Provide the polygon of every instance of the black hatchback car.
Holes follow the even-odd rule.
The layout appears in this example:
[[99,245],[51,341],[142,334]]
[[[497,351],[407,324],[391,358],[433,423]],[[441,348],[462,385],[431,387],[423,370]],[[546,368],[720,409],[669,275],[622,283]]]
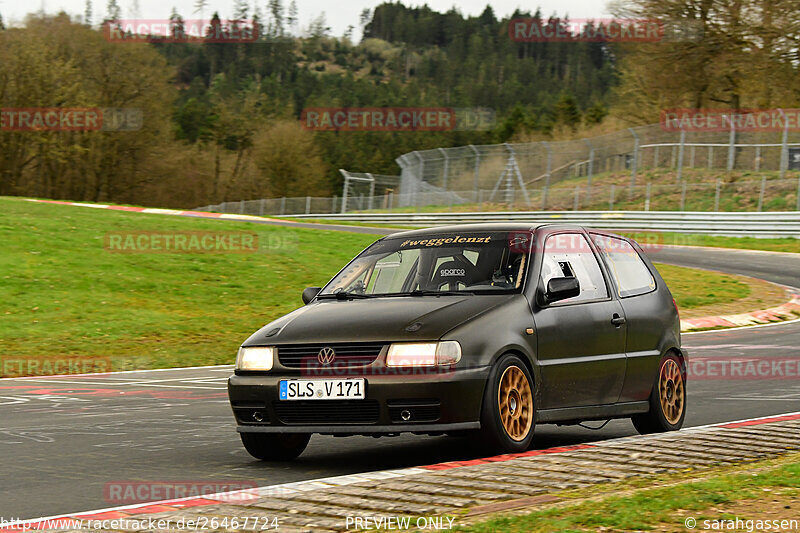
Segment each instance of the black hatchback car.
[[242,344],[227,389],[245,449],[254,457],[265,460],[289,460],[303,452],[312,433],[344,435],[429,434],[473,432],[497,452],[518,452],[528,449],[537,423],[575,424],[583,421],[630,417],[641,434],[680,429],[686,413],[686,354],[681,348],[678,309],[662,278],[636,243],[618,235],[566,225],[482,224],[434,228],[398,233],[379,240],[356,257],[323,288],[307,288],[302,294],[306,305],[264,326]]

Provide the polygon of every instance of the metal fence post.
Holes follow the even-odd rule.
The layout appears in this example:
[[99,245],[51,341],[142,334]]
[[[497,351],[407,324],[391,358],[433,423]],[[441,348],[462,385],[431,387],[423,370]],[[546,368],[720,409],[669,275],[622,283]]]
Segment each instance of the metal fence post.
[[797,197],[796,200],[796,209],[799,213],[800,211],[800,177],[798,177]]
[[311,204],[311,197],[307,195],[306,200],[305,213],[308,214],[310,214]]
[[685,204],[687,188],[687,184],[685,180],[682,183],[682,187],[680,205],[680,210],[683,211],[685,210]]
[[654,148],[653,168],[658,168],[659,152],[659,147],[657,144]]
[[689,167],[691,168],[695,168],[696,144],[691,144],[690,147],[690,162]]
[[447,191],[448,178],[449,166],[449,158],[444,148],[438,148],[443,157],[444,161],[443,177],[443,181],[442,190]]
[[708,169],[712,169],[713,163],[713,146],[709,145],[708,148],[707,167]]
[[265,203],[266,203],[265,199],[262,198],[260,201],[259,212],[260,216],[263,216],[265,211]]
[[417,181],[415,181],[413,193],[413,203],[415,207],[418,207],[418,190],[419,190],[424,178],[424,159],[419,152],[413,152],[416,154],[419,161],[419,177]]
[[727,169],[729,172],[733,170],[734,166],[735,158],[735,138],[736,132],[734,123],[733,119],[733,115],[728,116],[730,123],[729,145],[728,150],[728,154]]
[[280,214],[282,217],[285,213],[286,198],[284,195],[282,198],[281,196],[280,209]]
[[760,191],[758,203],[758,212],[762,211],[765,192],[766,182],[766,176],[762,176]]
[[[342,206],[342,213],[346,213],[346,209],[348,197],[349,180],[349,176],[345,175],[345,180],[343,189]],[[333,213],[334,211],[335,213],[335,207],[334,209]]]
[[244,214],[245,212],[245,202],[246,201],[242,200],[240,202],[240,214]]
[[638,135],[633,128],[627,128],[634,138],[634,147],[631,173],[630,190],[630,194],[632,198],[636,181],[639,158],[639,152],[640,140]]
[[612,183],[610,187],[609,209],[612,212],[614,208],[615,192],[615,185]]
[[782,142],[780,158],[780,178],[784,179],[785,175],[788,165],[788,136],[789,124],[785,112],[781,109],[779,109],[783,117],[784,121],[784,128],[782,136]]
[[370,195],[368,203],[368,210],[372,210],[374,205],[375,187],[375,179],[372,173],[366,173],[366,174],[370,180]]
[[542,209],[545,211],[548,199],[549,187],[551,183],[552,161],[552,149],[548,142],[542,142],[542,144],[545,148],[547,154],[546,157],[546,163],[545,186],[543,192],[542,205]]
[[651,210],[650,209],[651,189],[651,183],[648,182],[646,186],[646,191],[645,206],[644,210],[647,211]]
[[720,196],[720,192],[721,182],[719,178],[717,178],[716,183],[715,193],[714,212],[719,211]]
[[684,156],[684,152],[686,133],[682,127],[680,135],[680,141],[678,153],[677,168],[677,181],[679,184],[682,179],[683,164]]
[[761,155],[761,145],[757,145],[755,149],[754,169],[757,173],[760,169]]
[[473,193],[474,191],[476,202],[478,197],[479,179],[480,158],[480,154],[477,149],[474,145],[470,144],[469,146],[475,154],[475,163],[473,185]]
[[589,147],[588,174],[588,182],[587,180],[588,189],[590,189],[593,175],[594,157],[594,149],[592,144],[589,139],[584,139],[584,143]]

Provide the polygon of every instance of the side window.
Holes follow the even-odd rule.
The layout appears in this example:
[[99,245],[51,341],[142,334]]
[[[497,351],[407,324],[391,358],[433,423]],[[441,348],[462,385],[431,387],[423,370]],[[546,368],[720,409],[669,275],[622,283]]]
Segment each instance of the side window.
[[616,282],[620,297],[641,295],[655,290],[655,281],[651,273],[635,249],[625,240],[602,235],[593,234],[592,238],[600,250]]
[[583,234],[567,233],[550,235],[545,242],[541,275],[542,284],[545,288],[549,280],[556,277],[568,277],[573,276],[577,278],[581,289],[580,295],[563,301],[574,302],[607,298],[608,293],[602,272],[595,256]]

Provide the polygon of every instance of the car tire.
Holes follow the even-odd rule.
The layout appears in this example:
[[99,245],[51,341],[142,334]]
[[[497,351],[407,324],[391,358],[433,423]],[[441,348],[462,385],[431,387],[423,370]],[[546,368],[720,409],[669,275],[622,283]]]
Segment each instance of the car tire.
[[490,371],[483,400],[481,415],[481,441],[491,452],[518,453],[528,449],[533,437],[535,422],[534,384],[527,367],[517,355],[508,354],[499,360]]
[[679,430],[683,426],[686,413],[686,366],[674,353],[670,353],[662,358],[649,400],[650,408],[647,413],[639,414],[632,417],[633,425],[640,434],[647,434]]
[[240,433],[241,439],[244,446],[248,453],[255,458],[265,461],[288,461],[296,459],[306,448],[310,439],[311,434],[278,434],[256,433]]

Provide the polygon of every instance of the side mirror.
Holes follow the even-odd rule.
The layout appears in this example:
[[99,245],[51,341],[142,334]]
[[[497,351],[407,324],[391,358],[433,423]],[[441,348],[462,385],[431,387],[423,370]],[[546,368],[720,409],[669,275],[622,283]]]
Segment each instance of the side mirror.
[[312,300],[313,300],[322,289],[319,287],[308,287],[303,290],[302,295],[302,299],[304,304],[308,304]]
[[559,277],[548,280],[547,289],[545,293],[545,303],[549,304],[566,299],[578,296],[580,293],[580,286],[576,277]]

